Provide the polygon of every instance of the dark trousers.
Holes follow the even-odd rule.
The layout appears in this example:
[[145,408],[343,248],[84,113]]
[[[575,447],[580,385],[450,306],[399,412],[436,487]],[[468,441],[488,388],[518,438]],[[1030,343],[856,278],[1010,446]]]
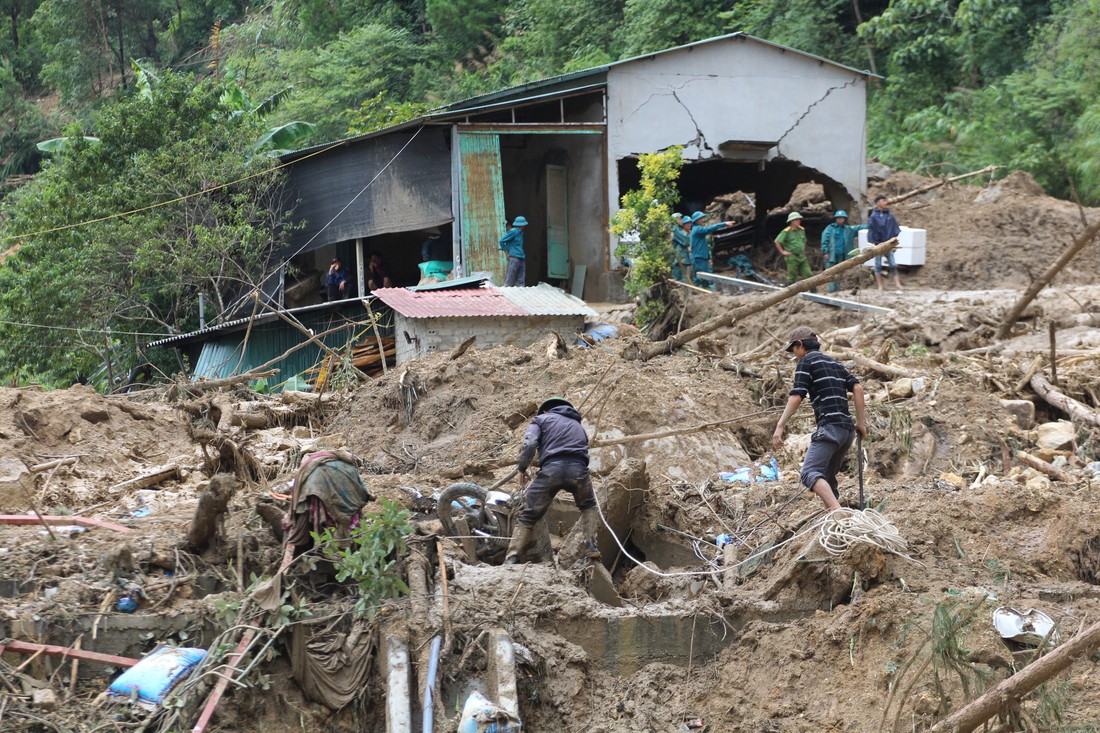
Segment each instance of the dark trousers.
[[504,287],[525,286],[525,259],[509,256],[507,259],[506,273]]
[[595,508],[596,504],[588,467],[584,462],[571,460],[552,461],[541,467],[535,477],[526,489],[526,501],[518,521],[525,526],[532,527],[545,515],[558,492],[563,490],[571,493],[579,510]]
[[854,440],[856,433],[852,426],[828,424],[818,428],[812,435],[810,445],[805,458],[800,477],[802,484],[811,490],[818,479],[824,478],[832,489],[835,496],[839,498],[837,475],[845,457]]

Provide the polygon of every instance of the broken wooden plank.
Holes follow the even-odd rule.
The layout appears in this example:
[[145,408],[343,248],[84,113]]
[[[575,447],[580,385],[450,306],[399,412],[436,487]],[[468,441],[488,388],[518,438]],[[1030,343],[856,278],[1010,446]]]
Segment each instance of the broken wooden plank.
[[13,640],[0,642],[0,655],[9,652],[27,654],[43,654],[49,656],[60,656],[73,659],[121,667],[132,667],[141,660],[101,653],[75,647],[68,647],[57,645],[45,645],[36,643]]
[[237,667],[256,634],[256,629],[250,628],[245,631],[236,650],[228,657],[225,665],[228,669],[223,673],[219,674],[219,678],[213,690],[207,700],[199,717],[190,733],[203,733],[213,716],[215,710],[229,683],[237,674]]
[[121,533],[128,533],[133,531],[132,529],[118,524],[101,520],[79,516],[55,515],[0,515],[0,525],[13,526],[27,526],[45,523],[54,526],[78,526],[90,528],[102,528]]
[[[798,295],[801,299],[847,310],[859,311],[880,314],[888,314],[893,313],[894,309],[877,306],[839,298],[811,293],[802,293]],[[753,290],[774,292],[783,290],[783,287],[756,282],[714,273],[698,273],[698,277],[726,286],[744,288]]]
[[819,286],[834,281],[844,273],[875,257],[884,255],[899,245],[896,237],[873,247],[863,250],[851,258],[816,275],[769,294],[765,297],[709,319],[693,327],[672,335],[665,340],[642,346],[630,346],[624,357],[646,360],[668,353],[698,338],[721,328],[727,327],[738,321]]
[[1009,677],[981,696],[933,726],[932,733],[969,733],[1000,712],[1018,705],[1026,695],[1070,666],[1075,660],[1092,652],[1100,645],[1100,621],[1087,628],[1071,640],[1058,647],[1052,652],[1028,665],[1015,674]]
[[179,474],[179,465],[172,464],[155,469],[148,473],[111,486],[108,490],[111,494],[126,491],[134,491],[151,487],[166,480],[178,478]]

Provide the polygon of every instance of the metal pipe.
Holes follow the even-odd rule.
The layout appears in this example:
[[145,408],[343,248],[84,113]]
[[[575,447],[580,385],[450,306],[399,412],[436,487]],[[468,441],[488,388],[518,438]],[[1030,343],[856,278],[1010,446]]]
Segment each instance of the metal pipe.
[[432,640],[428,674],[426,682],[423,703],[422,733],[433,733],[434,725],[434,710],[432,696],[436,678],[441,647],[441,637],[437,634]]

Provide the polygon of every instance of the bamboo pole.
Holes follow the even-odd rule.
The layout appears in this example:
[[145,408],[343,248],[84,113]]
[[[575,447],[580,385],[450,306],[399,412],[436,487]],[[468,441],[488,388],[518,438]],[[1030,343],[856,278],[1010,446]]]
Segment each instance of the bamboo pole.
[[836,280],[845,272],[861,265],[872,258],[886,254],[898,245],[897,237],[865,250],[855,256],[816,275],[769,294],[763,298],[707,320],[691,328],[671,336],[667,339],[644,346],[639,349],[639,358],[646,360],[669,353],[683,345],[723,327],[729,326],[738,321],[819,286]]

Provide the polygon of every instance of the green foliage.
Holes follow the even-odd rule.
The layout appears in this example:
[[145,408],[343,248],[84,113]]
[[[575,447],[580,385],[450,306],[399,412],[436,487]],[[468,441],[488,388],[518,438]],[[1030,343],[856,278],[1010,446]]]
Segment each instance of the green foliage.
[[[674,254],[671,243],[672,207],[680,200],[676,185],[683,163],[681,146],[674,146],[665,150],[639,156],[638,167],[641,174],[641,187],[622,195],[622,207],[614,216],[609,230],[623,240],[616,250],[615,255],[630,262],[630,273],[625,282],[628,293],[633,296],[640,295],[669,275]],[[637,319],[641,324],[652,320],[663,308],[661,303],[649,301],[647,314],[639,313]]]
[[429,111],[430,105],[424,103],[412,102],[393,103],[387,101],[388,91],[382,90],[361,104],[358,112],[352,119],[347,132],[349,136],[361,135],[421,117]]
[[446,49],[457,59],[469,55],[484,57],[495,45],[502,23],[502,4],[497,0],[425,0],[425,12],[427,22]]
[[628,56],[638,55],[688,43],[723,34],[723,20],[719,15],[733,4],[727,0],[701,0],[688,4],[678,0],[627,0],[625,4],[623,34],[624,53]]
[[337,580],[341,582],[352,580],[360,591],[355,610],[359,615],[373,618],[385,600],[395,599],[409,592],[409,588],[397,572],[399,559],[405,551],[406,539],[413,530],[409,522],[409,512],[401,508],[399,504],[381,499],[382,510],[379,514],[361,516],[360,523],[352,532],[349,540],[342,539],[339,532],[331,528],[319,535],[313,532],[313,538],[322,555],[333,562],[337,571]]
[[[201,291],[215,308],[224,310],[235,291],[263,278],[267,253],[283,241],[280,173],[262,171],[268,163],[248,157],[262,128],[252,118],[236,118],[220,102],[225,87],[211,80],[196,84],[190,76],[166,72],[147,95],[135,95],[102,111],[92,124],[99,144],[90,144],[78,126],[66,130],[69,139],[34,180],[5,199],[0,235],[21,245],[0,267],[0,320],[76,329],[0,326],[0,375],[30,372],[61,383],[112,358],[116,374],[124,373],[138,357],[137,349],[157,334],[197,327],[197,296]],[[183,197],[235,179],[240,183],[199,196]],[[159,206],[123,217],[92,221],[155,205]],[[131,355],[120,365],[112,354]]]
[[858,24],[853,12],[853,3],[849,0],[746,0],[734,4],[731,10],[719,13],[719,17],[726,22],[728,31],[743,32],[825,57],[835,61],[863,68],[869,65],[865,50],[854,42],[853,35]]

